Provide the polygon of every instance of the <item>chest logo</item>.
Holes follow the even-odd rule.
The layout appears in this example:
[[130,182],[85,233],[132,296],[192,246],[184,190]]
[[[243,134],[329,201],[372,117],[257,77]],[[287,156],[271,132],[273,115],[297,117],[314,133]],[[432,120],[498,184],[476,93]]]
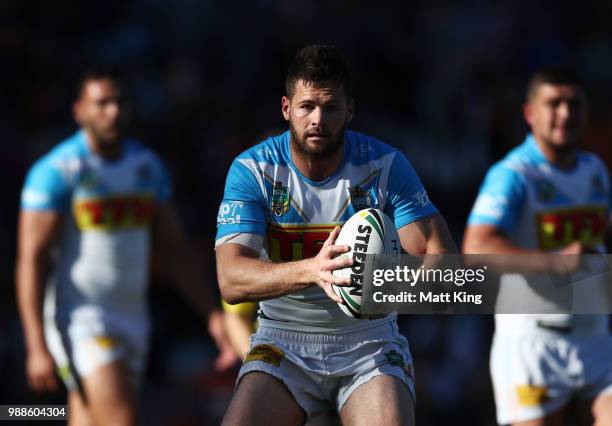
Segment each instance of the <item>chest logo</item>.
[[541,202],[545,203],[553,201],[555,197],[555,188],[553,184],[549,181],[545,179],[540,179],[535,182],[535,186],[538,200]]
[[288,212],[290,207],[289,196],[289,191],[287,186],[283,186],[281,182],[275,181],[273,187],[272,191],[271,206],[271,210],[275,216],[281,216]]
[[358,185],[353,186],[348,188],[350,196],[350,200],[351,204],[355,210],[355,211],[359,211],[371,207],[371,199],[369,193],[365,191]]

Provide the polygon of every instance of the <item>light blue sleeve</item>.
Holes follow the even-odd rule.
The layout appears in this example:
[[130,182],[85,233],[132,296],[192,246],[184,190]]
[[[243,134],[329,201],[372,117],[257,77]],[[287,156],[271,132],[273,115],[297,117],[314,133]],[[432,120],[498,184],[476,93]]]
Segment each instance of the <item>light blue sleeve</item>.
[[254,175],[246,166],[235,160],[229,169],[224,192],[224,196],[219,209],[217,219],[217,232],[216,239],[235,233],[251,233],[261,235],[265,235],[267,227],[266,220],[266,202],[265,197]]
[[389,175],[387,189],[387,196],[388,204],[385,210],[394,219],[396,230],[412,222],[434,214],[438,212],[437,208],[430,201],[426,191],[412,166],[406,157],[402,153],[398,151],[395,156],[392,163]]
[[498,164],[490,169],[481,187],[477,198],[468,220],[469,225],[489,224],[497,227],[508,234],[513,230],[523,209],[526,197],[526,193],[524,181],[518,173],[503,164]]
[[50,159],[43,158],[33,165],[27,174],[21,196],[21,209],[26,210],[53,210],[63,212],[69,210],[70,204],[71,190],[66,180],[57,166],[53,165]]

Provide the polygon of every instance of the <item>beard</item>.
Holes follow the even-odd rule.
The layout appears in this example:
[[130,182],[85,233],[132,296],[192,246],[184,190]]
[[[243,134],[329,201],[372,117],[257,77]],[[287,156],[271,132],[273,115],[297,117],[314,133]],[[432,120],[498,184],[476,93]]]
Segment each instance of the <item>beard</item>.
[[338,134],[334,135],[327,133],[323,134],[327,138],[327,142],[315,145],[309,145],[306,140],[309,134],[305,133],[301,139],[291,121],[289,122],[291,138],[295,143],[294,145],[297,152],[304,157],[310,160],[320,160],[328,158],[336,154],[343,144],[348,121],[347,119]]

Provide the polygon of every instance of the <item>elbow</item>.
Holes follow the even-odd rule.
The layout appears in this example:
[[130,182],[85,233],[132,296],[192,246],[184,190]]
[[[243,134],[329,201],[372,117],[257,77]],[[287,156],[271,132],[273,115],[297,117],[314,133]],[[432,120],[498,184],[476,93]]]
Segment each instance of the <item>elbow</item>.
[[231,279],[224,274],[219,273],[218,276],[219,289],[222,297],[225,302],[230,305],[233,305],[245,302],[245,296],[239,289],[239,287],[234,284]]

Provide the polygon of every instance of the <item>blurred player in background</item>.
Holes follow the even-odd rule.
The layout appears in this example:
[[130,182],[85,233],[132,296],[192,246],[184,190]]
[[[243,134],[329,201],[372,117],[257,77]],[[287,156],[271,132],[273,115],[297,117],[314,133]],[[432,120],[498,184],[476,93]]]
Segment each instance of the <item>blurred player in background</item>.
[[[58,385],[55,374],[56,367],[68,390],[71,425],[93,424],[133,425],[137,423],[136,388],[144,369],[150,327],[146,303],[150,253],[153,244],[167,260],[178,288],[204,318],[211,312],[209,292],[205,287],[196,260],[189,250],[170,202],[171,186],[166,170],[157,155],[138,141],[124,137],[123,130],[126,120],[125,89],[117,73],[111,70],[97,69],[85,74],[79,84],[77,98],[73,106],[74,117],[81,129],[36,162],[29,172],[23,188],[19,223],[16,277],[18,304],[24,329],[27,349],[27,377],[31,387],[39,391],[56,389]],[[221,327],[220,311],[210,318],[209,331],[217,338]],[[47,285],[43,308],[43,286],[48,279]]]
[[[535,73],[528,84],[526,101],[523,112],[531,131],[522,144],[491,168],[481,188],[468,222],[463,248],[465,253],[492,254],[505,254],[500,293],[526,291],[527,277],[516,272],[533,273],[567,272],[567,268],[576,269],[581,253],[605,253],[604,239],[609,211],[610,189],[606,167],[596,155],[577,150],[587,122],[587,101],[582,84],[575,73],[565,68],[553,67]],[[499,424],[531,425],[563,425],[570,412],[578,425],[612,425],[612,339],[608,330],[607,315],[525,314],[521,315],[496,315],[496,328],[491,356],[491,368]],[[543,254],[543,253],[575,254],[572,258]],[[606,294],[594,293],[589,295],[593,300]]]
[[314,45],[301,49],[290,66],[286,81],[286,95],[282,99],[282,113],[290,128],[286,133],[270,138],[241,154],[231,165],[219,214],[216,248],[219,283],[224,300],[232,304],[248,301],[261,301],[257,332],[251,337],[251,347],[240,373],[237,388],[224,420],[227,425],[265,424],[303,424],[305,420],[325,411],[338,411],[344,424],[414,424],[414,386],[411,357],[406,340],[398,333],[395,314],[372,320],[351,318],[342,313],[336,302],[341,302],[330,285],[348,285],[350,280],[334,277],[331,271],[351,265],[351,258],[333,259],[349,247],[333,245],[341,225],[357,211],[369,207],[382,208],[395,222],[404,249],[415,255],[452,252],[454,246],[444,221],[429,199],[411,165],[400,152],[370,137],[346,129],[354,111],[348,65],[334,47]]

